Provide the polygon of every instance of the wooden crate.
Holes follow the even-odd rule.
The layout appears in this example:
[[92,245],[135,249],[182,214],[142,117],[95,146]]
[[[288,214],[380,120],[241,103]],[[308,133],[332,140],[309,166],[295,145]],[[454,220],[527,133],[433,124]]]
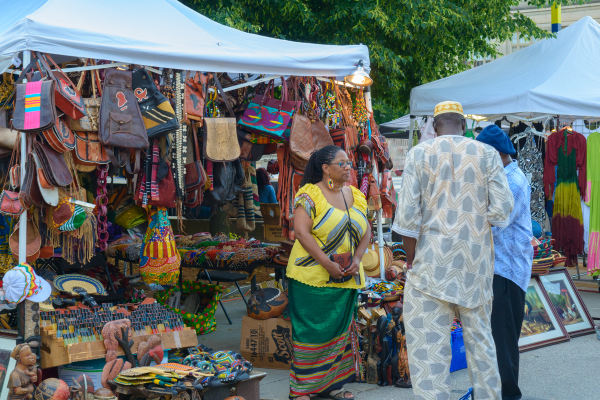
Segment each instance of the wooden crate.
[[[51,327],[44,327],[42,331],[41,358],[41,368],[47,368],[54,367],[74,362],[105,358],[107,352],[104,345],[104,341],[98,341],[70,344],[65,347],[63,339],[56,337],[56,331],[53,331]],[[197,337],[194,329],[186,327],[181,331],[175,331],[156,334],[161,337],[163,349],[172,349],[194,347],[198,345]],[[135,336],[131,338],[134,342],[131,353],[136,354],[139,343],[146,340],[150,335],[143,336]],[[117,355],[121,356],[125,354],[119,346],[117,351]]]

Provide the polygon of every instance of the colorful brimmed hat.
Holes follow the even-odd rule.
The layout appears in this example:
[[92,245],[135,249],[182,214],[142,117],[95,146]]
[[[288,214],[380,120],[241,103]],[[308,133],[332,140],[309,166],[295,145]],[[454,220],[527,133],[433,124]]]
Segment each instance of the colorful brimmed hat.
[[22,263],[7,272],[4,276],[3,281],[3,286],[6,300],[10,303],[19,303],[26,299],[36,302],[43,302],[50,296],[52,289],[49,283],[37,275],[32,267],[26,263]]
[[52,215],[53,223],[53,227],[62,231],[72,231],[77,229],[82,225],[86,218],[86,213],[83,207],[70,202],[71,197],[66,197],[61,199],[58,204]]
[[435,106],[434,113],[434,117],[442,114],[449,113],[456,113],[464,115],[463,110],[461,103],[454,101],[446,101],[439,103]]

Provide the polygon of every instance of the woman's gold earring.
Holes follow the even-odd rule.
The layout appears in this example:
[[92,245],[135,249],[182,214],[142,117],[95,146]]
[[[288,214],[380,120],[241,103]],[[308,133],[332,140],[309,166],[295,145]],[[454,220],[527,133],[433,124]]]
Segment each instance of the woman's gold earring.
[[334,183],[330,177],[328,180],[328,186],[330,189],[334,189]]

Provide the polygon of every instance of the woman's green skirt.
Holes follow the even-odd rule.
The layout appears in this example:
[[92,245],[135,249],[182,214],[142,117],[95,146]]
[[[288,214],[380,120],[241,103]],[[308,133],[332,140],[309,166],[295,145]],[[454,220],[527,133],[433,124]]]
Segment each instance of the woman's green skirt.
[[355,381],[355,363],[353,349],[352,321],[354,313],[357,290],[341,288],[324,288],[310,286],[290,278],[288,291],[293,343],[293,362],[290,374],[290,397],[296,397],[313,393],[321,393],[341,388],[344,384]]

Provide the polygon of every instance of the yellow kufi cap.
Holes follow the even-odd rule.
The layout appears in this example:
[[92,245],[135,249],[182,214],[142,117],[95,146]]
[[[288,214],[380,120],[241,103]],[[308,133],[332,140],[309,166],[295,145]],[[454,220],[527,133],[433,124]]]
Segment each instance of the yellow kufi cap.
[[464,115],[462,106],[459,102],[453,101],[443,101],[445,102],[438,103],[435,108],[434,111],[434,117],[441,114],[448,113],[457,113],[463,115]]

